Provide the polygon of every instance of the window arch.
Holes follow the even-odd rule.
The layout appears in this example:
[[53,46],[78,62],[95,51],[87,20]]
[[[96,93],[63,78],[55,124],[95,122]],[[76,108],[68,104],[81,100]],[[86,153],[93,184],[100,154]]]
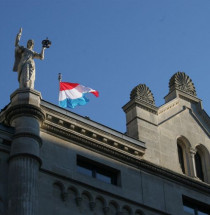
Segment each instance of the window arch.
[[177,150],[178,160],[179,166],[182,172],[183,173],[189,175],[191,175],[190,164],[190,160],[189,162],[190,158],[189,151],[190,145],[189,141],[185,138],[183,137],[179,137],[177,140]]
[[209,165],[210,161],[210,156],[208,151],[204,145],[200,144],[201,145],[196,146],[195,162],[196,176],[201,180],[206,182],[210,182],[210,169]]
[[202,159],[200,153],[197,151],[195,155],[195,163],[196,173],[197,177],[203,181],[204,181],[203,169],[202,164]]
[[185,173],[184,158],[183,154],[183,150],[180,144],[178,143],[177,142],[178,153],[179,163],[183,173]]

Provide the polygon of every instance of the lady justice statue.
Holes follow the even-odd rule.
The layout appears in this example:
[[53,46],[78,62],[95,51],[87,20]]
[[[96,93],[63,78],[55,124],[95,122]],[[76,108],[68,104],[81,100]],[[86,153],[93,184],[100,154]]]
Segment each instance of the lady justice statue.
[[30,39],[27,43],[27,47],[20,46],[19,43],[22,33],[22,28],[20,28],[20,30],[16,37],[15,46],[15,61],[13,69],[13,71],[19,72],[18,73],[19,88],[34,88],[35,74],[35,65],[34,58],[42,60],[44,59],[44,54],[45,48],[49,48],[51,44],[51,42],[47,39],[42,41],[42,49],[40,54],[35,52],[33,49],[34,47],[34,41]]

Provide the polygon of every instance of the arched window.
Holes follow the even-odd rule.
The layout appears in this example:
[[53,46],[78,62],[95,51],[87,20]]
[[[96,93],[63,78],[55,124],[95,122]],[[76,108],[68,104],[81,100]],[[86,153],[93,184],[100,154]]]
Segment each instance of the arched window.
[[184,158],[183,154],[183,150],[180,144],[179,145],[179,141],[177,145],[178,153],[179,163],[183,173],[185,173]]
[[197,151],[195,155],[195,161],[196,173],[197,177],[203,181],[204,181],[204,177],[202,165],[202,160],[201,156],[198,151]]
[[198,144],[200,145],[197,145],[195,149],[196,149],[196,153],[194,158],[195,162],[196,176],[201,180],[205,182],[210,183],[210,164],[209,166],[210,160],[210,155],[209,150],[202,144]]
[[191,171],[189,159],[190,159],[189,151],[188,153],[190,147],[190,143],[189,142],[185,137],[182,136],[177,139],[177,152],[178,164],[182,172],[183,173],[189,175],[191,175]]

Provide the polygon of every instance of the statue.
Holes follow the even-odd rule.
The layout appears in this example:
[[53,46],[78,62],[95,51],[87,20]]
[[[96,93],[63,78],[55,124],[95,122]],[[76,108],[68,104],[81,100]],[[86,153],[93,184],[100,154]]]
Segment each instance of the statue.
[[44,58],[44,54],[45,48],[49,48],[50,44],[52,43],[48,40],[43,40],[42,43],[43,44],[42,49],[40,54],[35,52],[33,49],[34,47],[34,41],[30,39],[27,43],[27,47],[20,46],[19,43],[22,33],[22,28],[20,28],[20,30],[16,37],[15,46],[15,61],[13,69],[13,71],[18,72],[19,89],[20,88],[34,88],[35,74],[35,64],[34,59],[38,59],[43,60]]

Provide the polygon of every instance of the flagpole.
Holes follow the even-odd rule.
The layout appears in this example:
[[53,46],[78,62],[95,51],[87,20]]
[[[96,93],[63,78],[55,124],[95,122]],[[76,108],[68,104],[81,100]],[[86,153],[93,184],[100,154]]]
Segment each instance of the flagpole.
[[[60,83],[62,80],[62,74],[60,73],[58,73],[58,77],[59,85],[59,92],[60,90]],[[59,104],[59,98],[58,100],[58,106]]]
[[58,73],[58,79],[60,83],[62,79],[62,74],[60,73]]

